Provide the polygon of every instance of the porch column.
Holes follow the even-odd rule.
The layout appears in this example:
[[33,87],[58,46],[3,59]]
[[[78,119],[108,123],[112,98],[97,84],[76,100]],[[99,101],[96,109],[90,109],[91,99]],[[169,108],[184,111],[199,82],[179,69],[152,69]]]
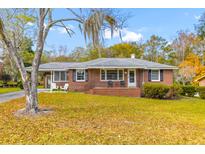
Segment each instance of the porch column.
[[142,86],[144,83],[144,68],[142,71],[142,79],[143,77]]
[[50,90],[52,90],[53,83],[52,85],[53,81],[53,72],[51,70],[51,78],[50,76],[51,79]]

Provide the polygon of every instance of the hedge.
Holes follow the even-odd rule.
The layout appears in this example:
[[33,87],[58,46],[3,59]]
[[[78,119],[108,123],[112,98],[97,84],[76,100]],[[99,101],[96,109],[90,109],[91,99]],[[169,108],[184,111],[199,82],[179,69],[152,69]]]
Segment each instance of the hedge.
[[202,87],[197,87],[197,91],[199,94],[200,98],[205,99],[205,86],[200,86]]
[[196,94],[196,87],[192,85],[185,85],[187,86],[182,86],[182,93],[181,94],[185,96],[192,97]]
[[166,98],[178,98],[182,92],[182,86],[179,84],[174,83],[174,84],[170,86],[170,89],[166,96]]
[[18,83],[13,81],[9,81],[7,82],[0,80],[0,87],[17,87],[18,85]]
[[0,87],[3,87],[3,82],[4,81],[0,80]]
[[145,83],[143,87],[144,96],[150,98],[157,98],[162,99],[166,97],[166,95],[170,89],[170,87],[164,84],[158,83]]
[[8,83],[7,81],[7,85],[10,87],[17,87],[18,83],[13,81],[9,81]]

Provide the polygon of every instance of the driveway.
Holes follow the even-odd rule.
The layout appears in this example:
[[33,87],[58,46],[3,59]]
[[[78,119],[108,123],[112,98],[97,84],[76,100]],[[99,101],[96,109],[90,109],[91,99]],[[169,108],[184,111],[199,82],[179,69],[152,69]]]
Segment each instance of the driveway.
[[[24,97],[24,91],[19,91],[15,92],[12,92],[4,94],[0,94],[0,103],[6,102],[11,100],[14,99]],[[49,90],[47,89],[38,89],[38,93],[40,92],[44,92]]]

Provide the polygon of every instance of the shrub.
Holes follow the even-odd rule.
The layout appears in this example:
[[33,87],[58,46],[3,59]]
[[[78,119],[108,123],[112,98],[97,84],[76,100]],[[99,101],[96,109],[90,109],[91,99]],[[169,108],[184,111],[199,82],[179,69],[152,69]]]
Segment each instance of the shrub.
[[22,81],[18,81],[18,84],[17,84],[20,89],[23,89],[23,86]]
[[4,85],[2,80],[0,80],[0,87],[3,87]]
[[160,99],[165,98],[165,97],[169,90],[170,89],[169,86],[159,83],[145,83],[143,88],[144,92],[144,96],[150,98],[158,98]]
[[185,85],[187,86],[182,86],[182,93],[181,94],[185,96],[192,97],[195,95],[196,91],[196,87],[192,85]]
[[178,98],[182,92],[182,86],[179,84],[174,83],[174,84],[170,86],[170,89],[168,93],[167,94],[166,98]]
[[3,74],[2,77],[3,82],[6,83],[11,80],[11,76],[7,74]]
[[200,98],[205,99],[205,86],[201,86],[203,87],[199,87],[198,86],[197,91],[199,94]]
[[11,81],[7,82],[8,86],[11,87],[16,87],[17,86],[17,82]]

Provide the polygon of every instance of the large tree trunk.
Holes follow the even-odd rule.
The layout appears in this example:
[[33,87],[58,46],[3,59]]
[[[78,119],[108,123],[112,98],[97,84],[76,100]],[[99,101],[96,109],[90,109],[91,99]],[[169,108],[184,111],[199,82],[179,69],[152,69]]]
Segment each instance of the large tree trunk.
[[2,21],[0,19],[0,37],[1,39],[4,43],[7,48],[8,51],[11,58],[15,63],[20,73],[24,90],[26,99],[26,106],[25,110],[26,112],[30,112],[33,108],[34,109],[36,113],[38,110],[38,104],[37,89],[37,85],[38,79],[37,81],[38,74],[38,70],[42,53],[44,44],[44,19],[46,17],[42,17],[45,12],[45,10],[43,9],[41,9],[40,14],[40,21],[39,25],[38,38],[37,47],[34,60],[33,59],[32,68],[31,77],[29,80],[29,76],[24,65],[23,61],[18,52],[18,48],[15,47],[12,43],[6,36],[4,32],[4,29]]
[[28,82],[24,82],[23,85],[25,94],[26,102],[26,112],[29,112],[32,108],[31,96],[30,92],[29,83]]
[[45,11],[45,9],[40,9],[39,20],[39,28],[38,32],[37,45],[34,59],[33,60],[32,64],[31,81],[31,86],[30,95],[31,99],[32,107],[37,113],[38,110],[38,98],[37,94],[38,78],[38,71],[42,54],[44,46],[44,43],[49,30],[49,27],[47,28],[44,27]]
[[2,30],[0,34],[0,35],[7,48],[8,51],[11,58],[15,63],[20,73],[22,81],[23,87],[25,92],[26,102],[26,111],[29,112],[27,111],[31,110],[32,106],[32,99],[30,91],[31,90],[30,85],[29,79],[23,62],[16,49],[12,44],[5,36]]

